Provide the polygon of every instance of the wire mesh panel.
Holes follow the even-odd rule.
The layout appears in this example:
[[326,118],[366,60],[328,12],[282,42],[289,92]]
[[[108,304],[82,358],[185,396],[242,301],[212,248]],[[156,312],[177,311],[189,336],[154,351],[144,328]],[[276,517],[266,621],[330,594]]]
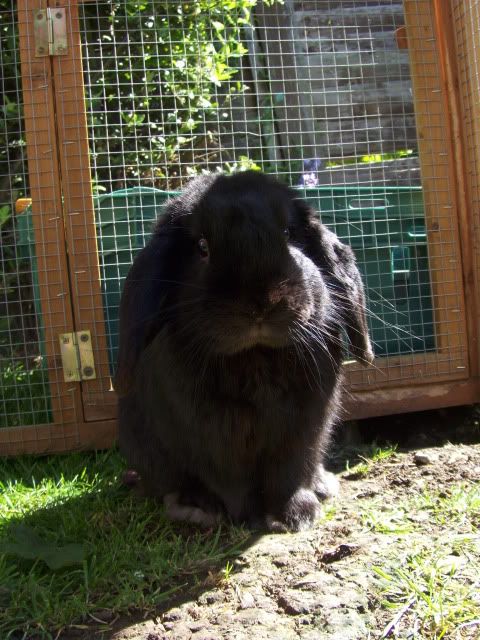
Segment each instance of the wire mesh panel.
[[66,265],[59,176],[56,166],[56,149],[50,64],[48,57],[34,59],[33,12],[24,2],[15,3],[2,1],[0,5],[0,68],[2,104],[0,119],[0,215],[1,238],[0,259],[0,453],[22,450],[68,449],[78,443],[76,389],[64,384],[62,368],[58,361],[58,335],[72,329],[72,318],[68,304],[69,286]]
[[4,7],[0,17],[0,62],[2,69],[1,83],[2,105],[0,132],[0,222],[1,226],[0,337],[0,403],[5,409],[0,421],[2,427],[50,421],[48,402],[48,378],[42,369],[43,329],[35,312],[35,295],[30,256],[27,247],[21,243],[15,232],[15,217],[16,201],[28,193],[28,177],[21,89],[17,15],[13,8]]
[[447,120],[443,101],[431,1],[400,2],[393,0],[339,0],[195,2],[150,1],[141,3],[124,1],[113,4],[106,2],[85,3],[79,8],[91,172],[105,324],[111,368],[116,357],[118,305],[123,279],[137,250],[145,243],[152,219],[161,211],[164,201],[182,187],[190,177],[206,171],[231,172],[251,168],[272,173],[295,188],[318,210],[322,220],[354,248],[367,286],[370,325],[379,368],[368,373],[351,364],[353,388],[397,383],[427,376],[437,379],[468,376],[461,268],[452,178],[445,139]]
[[[445,95],[433,0],[171,0],[65,1],[65,38],[60,53],[42,55],[34,46],[35,13],[27,4],[1,0],[3,106],[0,134],[6,139],[0,154],[0,222],[2,226],[1,353],[2,394],[13,399],[4,412],[9,428],[59,419],[67,425],[113,424],[116,401],[111,382],[118,345],[118,307],[124,278],[137,251],[144,245],[163,206],[191,177],[205,172],[266,171],[293,187],[316,209],[322,221],[353,247],[366,284],[370,328],[377,358],[375,367],[366,371],[357,362],[346,365],[353,391],[468,378],[469,370],[451,123]],[[65,384],[59,354],[59,333],[74,330],[91,334],[95,362],[82,369],[79,383]],[[27,399],[24,412],[19,403],[23,393]],[[453,3],[459,17],[464,3]]]

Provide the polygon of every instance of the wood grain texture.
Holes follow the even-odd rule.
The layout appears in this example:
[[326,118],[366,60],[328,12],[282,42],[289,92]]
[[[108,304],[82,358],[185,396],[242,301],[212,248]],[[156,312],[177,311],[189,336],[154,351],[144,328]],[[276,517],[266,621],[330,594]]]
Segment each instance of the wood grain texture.
[[[65,242],[65,232],[63,220],[61,181],[59,170],[54,105],[54,92],[51,59],[47,57],[35,58],[33,26],[34,14],[31,1],[19,0],[17,4],[24,116],[32,213],[42,318],[45,330],[45,349],[51,399],[51,405],[55,429],[62,430],[67,438],[77,438],[76,423],[82,412],[79,390],[64,382],[57,335],[74,330]],[[38,3],[37,8],[44,8],[46,3]],[[19,438],[25,434],[19,428]]]
[[[55,83],[55,104],[58,130],[60,167],[61,171],[64,201],[66,241],[67,240],[75,326],[78,331],[87,329],[91,332],[95,363],[96,379],[81,381],[81,392],[83,400],[83,414],[85,421],[114,418],[115,400],[110,390],[111,385],[104,313],[93,201],[85,101],[79,17],[77,0],[69,0],[67,8],[68,55],[51,58]],[[55,6],[65,6],[60,0],[53,2]]]
[[441,355],[450,354],[452,374],[461,366],[469,367],[466,318],[462,270],[463,268],[459,228],[459,203],[457,197],[457,178],[454,167],[455,157],[451,149],[455,145],[443,89],[444,85],[438,40],[434,31],[434,9],[433,0],[405,0],[404,4],[414,97],[428,242],[430,275],[432,286],[437,352]]

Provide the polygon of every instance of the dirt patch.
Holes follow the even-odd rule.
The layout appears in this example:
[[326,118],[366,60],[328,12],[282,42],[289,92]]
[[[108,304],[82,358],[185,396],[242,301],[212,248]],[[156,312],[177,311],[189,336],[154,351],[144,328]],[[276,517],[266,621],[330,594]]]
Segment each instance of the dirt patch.
[[[424,415],[429,435],[403,429],[403,450],[370,449],[358,458],[358,450],[338,451],[332,463],[340,471],[341,496],[324,506],[323,515],[313,529],[295,534],[266,535],[259,538],[228,566],[187,577],[190,585],[176,601],[164,606],[157,618],[134,624],[126,619],[118,620],[109,631],[90,628],[87,634],[79,632],[77,638],[102,638],[112,640],[360,640],[388,638],[461,638],[478,639],[480,635],[480,597],[469,597],[455,607],[469,612],[453,622],[446,621],[445,631],[436,631],[435,603],[427,602],[433,612],[420,610],[428,599],[434,578],[449,580],[458,569],[459,584],[452,587],[455,593],[475,582],[478,593],[478,569],[480,561],[480,493],[477,493],[480,479],[480,441],[475,413],[468,424],[469,444],[448,442],[458,436],[458,429],[452,430],[450,414],[436,414],[436,446],[422,446],[432,440],[432,416]],[[418,602],[403,590],[401,581],[423,580],[426,569],[413,564],[423,558],[428,569],[428,553],[434,548],[445,551],[430,562],[436,566],[446,562],[447,569],[440,569],[418,588]],[[478,545],[464,554],[461,545],[473,542]],[[390,576],[400,576],[398,585]]]

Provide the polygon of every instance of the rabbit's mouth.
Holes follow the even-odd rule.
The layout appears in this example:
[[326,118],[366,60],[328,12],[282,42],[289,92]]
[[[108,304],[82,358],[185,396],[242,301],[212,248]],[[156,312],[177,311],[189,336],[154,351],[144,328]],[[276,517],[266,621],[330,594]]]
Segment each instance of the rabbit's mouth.
[[279,300],[274,306],[251,305],[247,312],[242,304],[242,313],[235,306],[218,318],[218,324],[209,323],[209,331],[212,338],[211,345],[215,352],[224,355],[233,355],[240,352],[260,347],[276,349],[281,349],[294,345],[297,331],[296,327],[305,325],[310,321],[315,311],[314,304],[309,300],[293,298]]
[[246,337],[247,341],[251,342],[253,346],[262,345],[260,346],[279,347],[284,346],[288,343],[289,339],[288,331],[279,328],[265,321],[256,321],[247,332]]
[[263,321],[264,322],[256,322],[234,333],[230,332],[218,341],[218,350],[225,355],[234,355],[240,352],[245,351],[259,347],[264,347],[276,349],[283,348],[291,344],[291,337],[287,327]]

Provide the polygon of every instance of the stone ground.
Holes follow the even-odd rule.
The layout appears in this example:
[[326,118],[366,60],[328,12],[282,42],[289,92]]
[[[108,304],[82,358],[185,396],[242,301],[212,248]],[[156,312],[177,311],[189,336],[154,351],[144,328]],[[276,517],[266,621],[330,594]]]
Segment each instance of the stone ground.
[[[134,624],[126,620],[118,621],[116,629],[105,636],[112,640],[298,640],[358,640],[382,638],[382,632],[395,614],[380,607],[373,566],[381,565],[399,539],[393,529],[367,526],[366,514],[372,509],[389,519],[394,505],[430,490],[447,492],[454,483],[472,484],[480,480],[480,435],[475,410],[466,413],[457,410],[420,414],[411,417],[382,419],[361,427],[363,432],[370,430],[380,442],[385,435],[401,443],[394,454],[369,466],[367,473],[355,471],[346,463],[346,459],[357,462],[355,455],[337,447],[337,455],[332,461],[333,468],[341,469],[341,495],[334,503],[326,504],[324,515],[313,529],[295,534],[266,535],[255,540],[250,547],[234,560],[233,567],[228,576],[217,571],[210,572],[174,602],[166,604],[156,619]],[[413,511],[409,516],[410,521],[425,520],[425,514]],[[460,637],[479,638],[480,632],[478,625],[470,635]],[[435,534],[435,525],[432,521],[430,533]],[[410,543],[403,534],[402,543]]]

